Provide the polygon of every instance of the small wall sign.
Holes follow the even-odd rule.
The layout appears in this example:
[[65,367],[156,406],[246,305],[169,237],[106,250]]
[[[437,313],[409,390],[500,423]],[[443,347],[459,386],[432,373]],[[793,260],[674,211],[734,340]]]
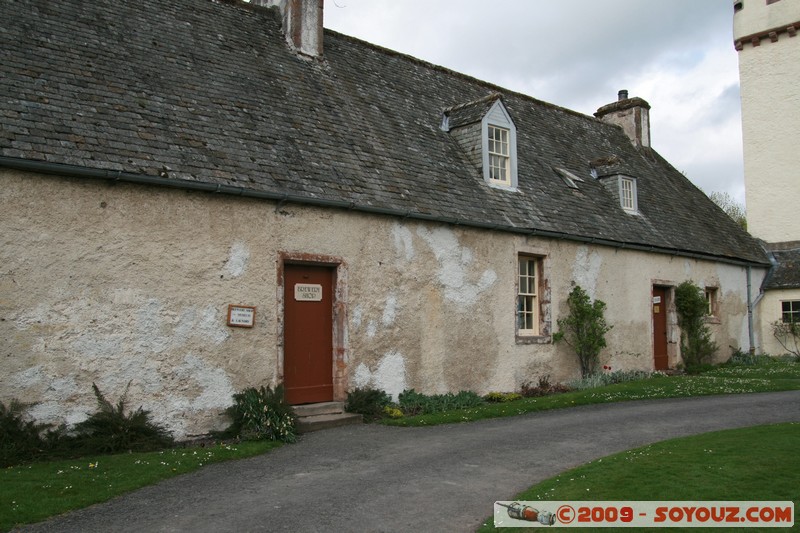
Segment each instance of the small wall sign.
[[294,296],[296,301],[322,301],[322,285],[316,284],[295,284],[294,289]]
[[657,297],[653,297],[653,304],[660,304],[662,299],[661,296],[655,296]]
[[256,307],[230,304],[228,307],[227,325],[231,327],[241,327],[250,328],[254,327],[255,313]]

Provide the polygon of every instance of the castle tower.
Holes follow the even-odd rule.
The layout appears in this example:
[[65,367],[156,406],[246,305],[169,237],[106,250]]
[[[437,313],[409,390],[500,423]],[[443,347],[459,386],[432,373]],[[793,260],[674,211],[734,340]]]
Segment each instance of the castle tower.
[[748,229],[754,236],[763,240],[774,264],[761,287],[762,297],[758,299],[758,330],[761,351],[771,354],[787,353],[794,340],[787,337],[780,343],[780,328],[791,322],[800,322],[800,180],[800,52],[800,0],[734,0],[734,41],[739,61],[745,179]]
[[744,161],[748,230],[756,237],[770,243],[800,240],[800,145],[800,44],[800,0],[734,0],[734,41],[738,53],[740,78],[743,133]]

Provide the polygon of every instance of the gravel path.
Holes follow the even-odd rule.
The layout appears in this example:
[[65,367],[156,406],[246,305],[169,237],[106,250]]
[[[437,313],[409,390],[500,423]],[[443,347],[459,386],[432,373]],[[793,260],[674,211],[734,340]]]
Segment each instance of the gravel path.
[[222,531],[361,532],[466,532],[475,530],[492,512],[493,501],[512,498],[515,493],[562,471],[612,453],[666,439],[722,429],[788,421],[800,421],[800,391],[644,401],[579,407],[471,423],[422,428],[397,428],[374,425],[344,427],[305,435],[298,444],[288,445],[265,455],[232,463],[214,464],[194,473],[175,478],[92,507],[77,511],[25,529],[31,531],[85,532],[218,532]]

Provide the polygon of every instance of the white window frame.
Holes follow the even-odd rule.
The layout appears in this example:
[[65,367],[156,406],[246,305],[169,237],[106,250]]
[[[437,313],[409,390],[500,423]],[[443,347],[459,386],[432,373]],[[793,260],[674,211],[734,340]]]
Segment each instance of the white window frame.
[[[484,180],[489,186],[509,190],[516,190],[518,183],[516,137],[516,128],[509,114],[501,100],[497,100],[482,119],[481,128],[482,163]],[[507,130],[508,142],[508,154],[503,154],[496,151],[490,152],[489,133],[491,129]],[[505,180],[493,179],[492,167],[493,157],[506,157],[507,169]]]
[[487,128],[489,163],[489,178],[491,182],[497,183],[507,186],[511,186],[510,157],[510,132],[508,128],[504,128],[488,123]]
[[619,192],[620,206],[627,212],[634,213],[638,213],[638,198],[637,183],[635,178],[619,176]]
[[[542,258],[534,256],[519,254],[517,260],[517,296],[516,313],[515,317],[517,336],[533,337],[540,335],[540,310],[539,287],[541,271],[540,263]],[[532,266],[533,272],[529,272]]]

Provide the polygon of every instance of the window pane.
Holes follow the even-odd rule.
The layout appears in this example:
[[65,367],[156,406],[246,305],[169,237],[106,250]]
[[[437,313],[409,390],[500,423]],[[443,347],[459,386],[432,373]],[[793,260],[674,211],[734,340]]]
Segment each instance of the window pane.
[[537,335],[539,327],[538,324],[538,303],[536,294],[537,282],[536,278],[537,272],[537,259],[529,257],[519,257],[518,262],[518,274],[517,319],[517,329],[527,335]]
[[800,322],[800,300],[795,300],[793,301],[785,301],[781,302],[782,306],[782,321],[786,323],[795,322]]

